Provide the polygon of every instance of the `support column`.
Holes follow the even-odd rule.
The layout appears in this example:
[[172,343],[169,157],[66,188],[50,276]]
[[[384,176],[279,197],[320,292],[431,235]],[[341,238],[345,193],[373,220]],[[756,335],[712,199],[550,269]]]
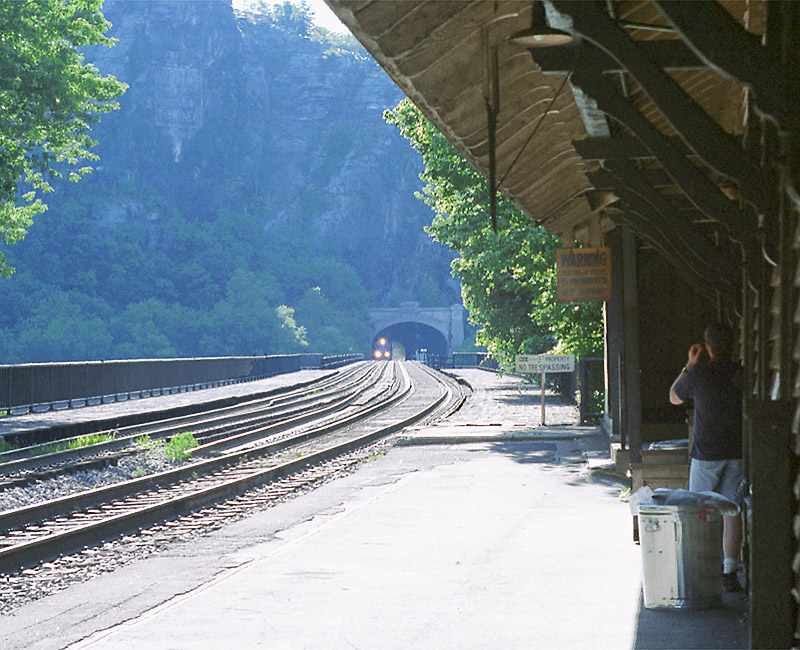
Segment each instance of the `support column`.
[[622,243],[621,228],[617,228],[606,234],[606,242],[611,251],[612,266],[611,273],[612,290],[610,299],[605,305],[606,335],[607,397],[606,412],[611,419],[611,433],[613,440],[619,441],[623,449],[627,448],[627,438],[625,437],[624,416],[621,404],[621,365],[623,338],[623,328]]
[[792,418],[792,403],[788,401],[751,400],[745,409],[750,461],[750,493],[748,500],[753,518],[749,526],[750,576],[750,647],[756,650],[793,647],[792,559],[794,552],[792,525],[794,506],[792,488],[793,469],[791,424]]
[[623,317],[623,365],[622,369],[623,387],[623,402],[625,414],[626,435],[630,452],[630,463],[640,463],[642,459],[641,450],[642,445],[641,420],[639,341],[639,317],[637,275],[637,256],[635,235],[629,226],[622,226],[622,233]]

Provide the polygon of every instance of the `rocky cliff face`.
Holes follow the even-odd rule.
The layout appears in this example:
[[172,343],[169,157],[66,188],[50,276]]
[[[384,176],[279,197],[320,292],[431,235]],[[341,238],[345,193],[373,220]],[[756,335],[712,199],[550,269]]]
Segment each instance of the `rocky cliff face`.
[[399,102],[400,92],[367,54],[330,46],[256,18],[236,15],[226,0],[107,0],[103,7],[117,47],[87,50],[86,59],[130,85],[117,110],[92,129],[100,158],[94,173],[78,184],[61,183],[24,241],[7,250],[18,274],[0,287],[0,362],[139,357],[277,353],[309,349],[317,351],[361,351],[369,345],[368,307],[391,307],[409,299],[427,306],[447,306],[461,299],[449,272],[450,255],[422,231],[433,215],[413,194],[420,186],[421,160],[393,127],[384,123],[381,112]]
[[[158,1],[112,0],[103,7],[113,26],[110,34],[119,40],[115,48],[89,52],[98,67],[131,85],[118,111],[97,128],[101,161],[98,175],[106,185],[104,213],[112,224],[125,214],[157,220],[151,208],[130,209],[143,194],[194,219],[211,219],[218,211],[255,213],[263,221],[264,237],[302,238],[304,245],[346,257],[372,287],[378,284],[379,303],[411,298],[421,278],[440,286],[448,301],[459,299],[448,273],[449,255],[428,241],[422,229],[432,215],[412,194],[419,188],[420,160],[394,129],[383,122],[382,111],[398,102],[402,94],[367,55],[333,52],[329,45],[280,30],[253,16],[236,15],[227,0],[198,1],[172,0]],[[418,268],[395,269],[395,259],[407,259]]]

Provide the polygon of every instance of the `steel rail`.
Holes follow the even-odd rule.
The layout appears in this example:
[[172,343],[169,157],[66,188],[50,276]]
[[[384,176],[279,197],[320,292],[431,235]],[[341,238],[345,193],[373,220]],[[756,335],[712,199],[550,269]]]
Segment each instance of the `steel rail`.
[[184,466],[90,490],[6,511],[0,512],[0,531],[7,531],[42,521],[47,518],[88,509],[112,500],[117,500],[185,481],[199,475],[207,475],[238,463],[273,454],[314,438],[327,434],[336,429],[353,424],[391,405],[404,395],[400,394],[388,397],[369,407],[333,423],[321,425],[272,443],[195,462]]
[[[301,398],[312,390],[349,381],[352,377],[368,372],[369,364],[358,364],[326,374],[324,376],[283,387],[279,387],[247,395],[215,399],[196,405],[202,409],[179,415],[170,414],[176,409],[164,409],[168,414],[158,418],[121,427],[111,426],[104,427],[98,426],[92,431],[102,433],[113,431],[125,431],[134,436],[137,432],[144,432],[168,422],[192,424],[195,420],[204,420],[210,412],[223,413],[233,413],[255,409],[264,404],[277,404],[285,400]],[[75,441],[85,434],[61,438],[0,453],[0,468],[9,461],[28,457],[37,450],[55,443]],[[59,458],[66,457],[76,450],[58,452]],[[47,458],[56,454],[40,454],[33,458]],[[114,442],[104,443],[109,448],[114,448]],[[103,425],[108,420],[102,420]]]
[[[108,464],[108,456],[100,455],[124,449],[142,435],[147,435],[156,439],[163,438],[199,425],[229,422],[242,422],[245,415],[256,413],[262,413],[265,419],[270,417],[274,418],[287,415],[274,409],[277,402],[283,402],[285,406],[289,404],[301,404],[305,402],[319,402],[329,395],[344,393],[369,379],[371,371],[370,365],[361,366],[361,372],[353,370],[338,378],[326,375],[324,385],[314,382],[308,387],[293,389],[291,393],[285,396],[264,398],[263,402],[255,406],[252,402],[160,421],[135,425],[117,429],[125,435],[116,437],[112,440],[88,446],[22,458],[17,458],[4,462],[0,461],[0,473],[8,475],[35,467],[64,463],[89,456],[96,456],[98,464]],[[56,444],[52,442],[0,454],[0,460],[9,453],[19,457],[21,451],[31,453],[34,449]],[[309,388],[319,390],[325,387],[334,389],[330,392],[308,398]],[[81,437],[65,438],[58,443],[66,443]],[[274,415],[266,415],[274,411]]]
[[329,403],[322,407],[309,411],[300,411],[300,415],[293,415],[274,424],[270,424],[247,430],[239,434],[231,435],[219,440],[200,445],[187,451],[188,455],[193,456],[224,451],[232,447],[239,446],[266,436],[296,427],[300,425],[340,411],[358,400],[372,387],[365,384],[343,399]]
[[[342,443],[336,444],[294,460],[270,468],[251,471],[245,470],[246,474],[235,479],[149,505],[134,511],[114,515],[101,521],[89,522],[67,530],[0,550],[0,571],[9,572],[53,557],[80,546],[119,535],[139,527],[181,515],[227,498],[236,496],[256,486],[305,469],[313,465],[364,446],[420,420],[436,410],[453,393],[447,384],[442,391],[440,384],[440,391],[436,399],[411,415]],[[390,400],[393,405],[408,400],[412,393],[412,384],[405,368],[401,366],[402,382],[399,398]],[[350,425],[341,423],[336,426],[325,427],[333,431]],[[186,469],[196,469],[196,465]]]

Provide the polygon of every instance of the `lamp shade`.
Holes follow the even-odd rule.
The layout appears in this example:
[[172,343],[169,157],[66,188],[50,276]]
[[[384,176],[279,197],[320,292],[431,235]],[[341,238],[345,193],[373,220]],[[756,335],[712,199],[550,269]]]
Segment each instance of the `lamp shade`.
[[545,26],[540,28],[528,28],[515,33],[507,39],[513,43],[530,48],[557,46],[569,44],[573,42],[573,36],[569,33]]

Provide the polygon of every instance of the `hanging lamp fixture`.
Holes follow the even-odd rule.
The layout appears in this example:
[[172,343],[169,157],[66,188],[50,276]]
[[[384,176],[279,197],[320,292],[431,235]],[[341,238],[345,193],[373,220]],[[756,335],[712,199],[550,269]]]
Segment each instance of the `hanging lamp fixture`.
[[531,27],[515,33],[508,38],[509,42],[529,48],[547,47],[565,45],[572,43],[574,39],[573,35],[567,32],[550,27],[547,22],[544,4],[539,0],[533,1]]

